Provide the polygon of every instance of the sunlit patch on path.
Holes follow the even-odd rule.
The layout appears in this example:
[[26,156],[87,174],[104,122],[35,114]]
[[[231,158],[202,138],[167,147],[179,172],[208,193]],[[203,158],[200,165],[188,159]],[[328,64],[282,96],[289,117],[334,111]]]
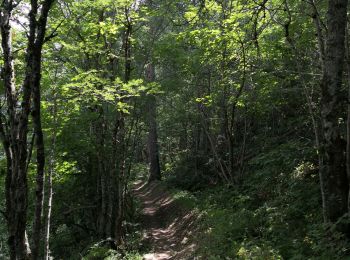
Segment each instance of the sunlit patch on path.
[[196,247],[191,238],[192,238],[196,218],[190,210],[184,209],[174,201],[164,187],[160,182],[154,182],[154,183],[147,185],[140,183],[135,184],[134,194],[140,201],[142,205],[141,222],[143,229],[143,242],[151,246],[151,252],[150,252],[142,257],[146,260],[193,259],[193,253]]

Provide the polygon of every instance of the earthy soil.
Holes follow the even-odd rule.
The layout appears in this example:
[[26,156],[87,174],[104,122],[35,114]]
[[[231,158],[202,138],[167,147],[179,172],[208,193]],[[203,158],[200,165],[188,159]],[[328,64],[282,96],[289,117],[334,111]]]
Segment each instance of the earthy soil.
[[161,182],[154,182],[150,184],[137,183],[134,190],[134,194],[141,204],[141,213],[140,220],[143,231],[143,243],[147,245],[151,248],[150,252],[143,256],[145,260],[166,260],[170,259],[174,260],[179,259],[183,260],[190,259],[196,259],[194,252],[196,248],[193,238],[196,228],[196,215],[190,210],[185,208],[174,200]]

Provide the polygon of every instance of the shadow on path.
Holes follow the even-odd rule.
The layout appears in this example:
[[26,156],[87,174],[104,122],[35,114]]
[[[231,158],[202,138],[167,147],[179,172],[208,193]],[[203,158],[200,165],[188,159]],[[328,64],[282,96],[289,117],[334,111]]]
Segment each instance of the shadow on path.
[[143,236],[144,243],[150,245],[153,251],[143,256],[145,260],[166,260],[170,259],[174,260],[179,259],[194,259],[193,254],[196,246],[191,239],[195,230],[195,222],[197,218],[194,213],[178,204],[172,197],[161,182],[154,182],[150,184],[137,183],[135,184],[134,193],[135,197],[139,199],[142,208],[141,215],[141,225],[144,231]]

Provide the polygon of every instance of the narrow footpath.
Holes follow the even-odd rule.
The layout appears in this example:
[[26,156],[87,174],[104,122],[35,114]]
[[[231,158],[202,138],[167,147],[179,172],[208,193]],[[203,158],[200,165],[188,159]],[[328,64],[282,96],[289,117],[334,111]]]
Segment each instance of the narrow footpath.
[[151,250],[142,257],[146,260],[171,260],[179,259],[183,260],[190,259],[198,259],[193,255],[195,250],[196,246],[192,238],[195,231],[196,216],[189,210],[182,207],[174,200],[161,182],[154,182],[150,184],[137,183],[134,190],[134,194],[141,204],[141,215],[140,220],[143,231],[143,243],[147,245]]

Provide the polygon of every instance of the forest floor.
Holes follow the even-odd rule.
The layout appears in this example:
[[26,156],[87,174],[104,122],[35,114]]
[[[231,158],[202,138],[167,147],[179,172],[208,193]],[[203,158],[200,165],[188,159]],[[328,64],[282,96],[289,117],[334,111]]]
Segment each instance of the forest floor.
[[139,182],[135,184],[134,193],[135,197],[139,200],[141,209],[140,218],[140,222],[143,232],[143,243],[149,248],[149,252],[143,256],[143,260],[194,259],[193,255],[196,248],[193,238],[196,231],[196,220],[199,218],[193,212],[176,201],[171,194],[161,182],[154,182],[150,184],[144,184]]

